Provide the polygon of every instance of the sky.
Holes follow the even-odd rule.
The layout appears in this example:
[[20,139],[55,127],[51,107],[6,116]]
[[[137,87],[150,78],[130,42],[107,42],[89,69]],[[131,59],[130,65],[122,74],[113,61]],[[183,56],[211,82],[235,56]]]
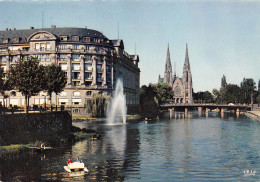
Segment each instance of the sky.
[[76,0],[0,0],[0,30],[5,30],[5,28],[27,29],[32,26],[36,28],[49,27],[53,24],[59,27],[76,27],[83,28],[86,26],[90,29],[102,31],[104,35],[110,39],[117,39],[118,37],[123,40],[125,49],[130,54],[138,54],[140,59],[139,67],[141,71],[140,77],[140,85],[147,85],[150,83],[157,83],[159,74],[164,75],[168,43],[170,48],[171,62],[174,70],[174,63],[176,67],[177,76],[182,77],[183,66],[185,58],[186,43],[188,46],[194,92],[211,90],[215,88],[220,89],[222,75],[225,75],[228,83],[240,85],[244,78],[253,78],[257,84],[260,78],[260,1],[254,0],[188,0],[184,1],[178,0]]

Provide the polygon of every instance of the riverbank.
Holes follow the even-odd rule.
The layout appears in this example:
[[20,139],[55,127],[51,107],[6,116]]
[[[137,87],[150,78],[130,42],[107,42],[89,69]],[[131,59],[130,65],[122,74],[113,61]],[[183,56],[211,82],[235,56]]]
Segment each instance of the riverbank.
[[248,111],[244,114],[247,116],[255,120],[260,121],[260,111],[258,110],[256,111]]
[[[88,121],[98,121],[96,122],[101,121],[103,121],[107,118],[98,118],[92,117],[88,115],[72,115],[72,118],[73,122]],[[137,114],[133,115],[127,115],[127,120],[136,120],[141,118],[141,116]]]
[[[58,147],[58,148],[68,145],[65,143],[72,143],[77,141],[82,140],[89,138],[91,138],[95,135],[99,135],[100,136],[95,130],[87,129],[81,129],[77,127],[73,126],[72,126],[69,134],[70,135],[64,136],[60,138],[63,142],[58,144],[59,145],[52,145],[50,146],[55,148]],[[8,145],[0,146],[0,159],[3,157],[11,157],[14,155],[19,154],[27,150],[28,148],[33,147],[40,147],[41,143],[50,144],[50,142],[47,138],[45,141],[41,141],[37,140],[34,142],[26,144],[12,144]]]

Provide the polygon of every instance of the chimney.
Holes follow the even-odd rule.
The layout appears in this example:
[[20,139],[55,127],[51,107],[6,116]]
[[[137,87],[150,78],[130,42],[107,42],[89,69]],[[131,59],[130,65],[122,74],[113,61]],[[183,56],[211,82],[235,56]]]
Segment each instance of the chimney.
[[10,29],[6,28],[6,32],[7,31]]
[[56,25],[52,25],[51,28],[55,29],[56,27]]
[[16,28],[13,29],[16,30]]
[[32,27],[31,25],[30,29],[34,29],[33,25]]

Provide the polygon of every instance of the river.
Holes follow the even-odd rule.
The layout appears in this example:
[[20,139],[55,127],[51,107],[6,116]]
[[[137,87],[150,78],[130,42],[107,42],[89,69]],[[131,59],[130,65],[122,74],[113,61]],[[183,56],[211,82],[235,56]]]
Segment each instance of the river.
[[[13,160],[7,160],[0,163],[0,180],[5,181],[106,181],[217,181],[260,181],[260,122],[252,120],[244,116],[237,116],[233,113],[225,113],[222,117],[217,113],[204,114],[200,115],[197,112],[185,114],[176,112],[171,120],[166,117],[156,121],[128,121],[126,125],[108,126],[101,122],[78,122],[73,125],[83,128],[92,128],[103,134],[100,140],[87,139],[76,143],[64,149],[60,149],[44,154],[23,154],[19,159]],[[78,156],[87,166],[90,171],[84,174],[76,173],[69,174],[65,172],[63,168],[68,158],[76,159]],[[244,175],[244,170],[256,170],[255,175]]]

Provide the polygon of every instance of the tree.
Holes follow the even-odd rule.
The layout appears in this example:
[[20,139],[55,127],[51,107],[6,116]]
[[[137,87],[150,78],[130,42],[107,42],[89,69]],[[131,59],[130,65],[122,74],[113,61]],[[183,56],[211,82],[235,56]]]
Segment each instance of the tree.
[[215,89],[213,89],[212,93],[214,100],[215,103],[220,103],[222,99],[221,100],[221,95],[219,90]]
[[253,101],[253,96],[256,88],[254,80],[250,78],[248,79],[244,78],[242,82],[241,83],[241,90],[244,96],[244,102],[249,104],[250,103],[254,102]]
[[151,84],[148,87],[145,85],[142,86],[140,90],[140,101],[141,115],[144,117],[146,117],[150,118],[158,116],[160,113],[159,107],[159,103],[157,97],[156,97],[157,95],[153,88]]
[[11,67],[8,77],[11,86],[12,86],[24,95],[25,95],[25,109],[28,114],[29,98],[32,96],[37,95],[42,89],[43,91],[44,79],[44,67],[41,65],[39,65],[39,61],[33,57],[29,57],[29,59],[24,61],[19,61],[16,63],[18,64],[13,67]]
[[[57,110],[57,95],[64,90],[65,87],[67,82],[66,74],[61,68],[61,67],[54,64],[50,64],[52,65],[47,65],[45,68],[45,79],[46,83],[44,88],[47,92],[50,97],[50,102],[52,103],[51,97],[53,91],[56,95],[56,112]],[[52,106],[51,109],[52,111]]]
[[256,102],[258,103],[258,108],[260,104],[260,94],[258,94],[256,98]]
[[193,98],[195,102],[209,103],[213,103],[214,101],[213,95],[208,91],[204,91],[206,92],[200,92],[194,93],[194,98]]
[[226,87],[227,84],[225,75],[224,74],[221,80],[221,87]]
[[162,104],[171,102],[173,99],[174,93],[171,86],[167,84],[163,83],[160,83],[152,85],[152,89],[153,89],[155,93],[157,98],[160,105]]
[[224,103],[228,104],[229,103],[241,103],[242,96],[240,87],[234,84],[229,84],[226,86],[226,90],[224,94],[223,95],[223,99]]
[[259,79],[258,86],[258,92],[260,95],[260,81]]
[[105,97],[100,94],[96,94],[92,97],[94,98],[86,99],[85,105],[87,113],[91,113],[92,116],[97,117],[104,117],[106,113],[107,106],[110,100],[110,98],[109,97]]

